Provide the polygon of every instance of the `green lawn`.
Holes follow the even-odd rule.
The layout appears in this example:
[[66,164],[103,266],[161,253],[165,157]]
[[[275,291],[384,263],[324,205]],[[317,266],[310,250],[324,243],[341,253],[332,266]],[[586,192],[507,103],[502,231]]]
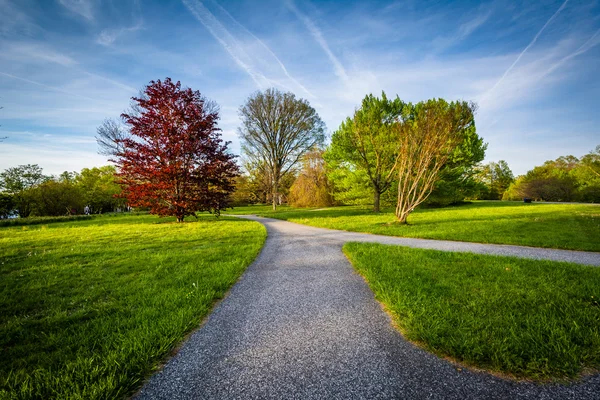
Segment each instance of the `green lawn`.
[[480,202],[444,208],[419,208],[409,216],[409,226],[396,224],[393,209],[385,209],[379,214],[373,213],[369,208],[352,206],[336,207],[321,209],[297,209],[290,207],[282,207],[274,213],[269,206],[238,207],[231,213],[244,214],[254,214],[319,227],[394,236],[435,239],[442,239],[485,243],[508,244],[577,250],[600,251],[600,205],[551,204],[537,203],[527,204],[515,202]]
[[100,217],[83,221],[0,228],[0,382],[0,398],[45,399],[97,399],[120,398],[132,392],[207,314],[216,300],[221,298],[258,254],[267,235],[264,227],[255,222],[208,216],[182,224],[148,215],[138,216]]
[[344,246],[344,251],[358,272],[363,275],[379,301],[383,303],[406,338],[441,356],[447,356],[466,364],[523,378],[538,380],[567,379],[576,377],[583,372],[598,371],[600,364],[600,268],[566,263],[416,249],[376,244],[349,243]]

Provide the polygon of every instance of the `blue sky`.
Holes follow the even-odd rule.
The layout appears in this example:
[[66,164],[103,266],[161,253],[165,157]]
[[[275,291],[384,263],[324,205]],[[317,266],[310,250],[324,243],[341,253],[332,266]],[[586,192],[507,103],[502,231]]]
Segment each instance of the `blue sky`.
[[171,77],[217,101],[221,107],[220,125],[225,139],[232,141],[232,151],[239,153],[237,109],[253,91],[273,86],[309,100],[326,123],[330,134],[358,106],[365,94],[385,92],[410,102],[436,97],[471,100],[480,104],[476,120],[479,134],[489,143],[486,161],[506,160],[517,175],[560,155],[584,155],[600,144],[600,5],[598,1],[492,1],[488,2],[243,0],[239,1],[159,0],[0,0],[0,107],[0,137],[9,136],[0,145],[0,170],[25,163],[37,163],[50,174],[107,164],[106,158],[97,154],[94,132],[105,117],[116,117],[128,106],[130,97],[151,80]]

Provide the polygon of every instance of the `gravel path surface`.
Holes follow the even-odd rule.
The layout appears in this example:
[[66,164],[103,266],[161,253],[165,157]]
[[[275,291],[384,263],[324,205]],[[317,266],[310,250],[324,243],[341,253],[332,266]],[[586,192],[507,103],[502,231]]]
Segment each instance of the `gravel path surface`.
[[513,246],[487,246],[467,247],[471,244],[384,237],[315,228],[272,219],[248,217],[264,223],[268,230],[268,238],[260,255],[226,297],[162,370],[153,376],[136,396],[137,399],[493,399],[600,399],[600,375],[591,376],[574,385],[542,385],[504,380],[484,373],[461,369],[407,342],[393,327],[365,282],[353,269],[340,250],[345,241],[373,241],[417,247],[479,252],[576,261],[600,265],[599,254],[524,248]]

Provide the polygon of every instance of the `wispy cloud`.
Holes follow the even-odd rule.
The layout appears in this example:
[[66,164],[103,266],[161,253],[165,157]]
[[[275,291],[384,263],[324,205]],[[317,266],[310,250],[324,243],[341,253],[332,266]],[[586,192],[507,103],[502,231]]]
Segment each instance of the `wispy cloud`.
[[560,67],[566,62],[578,56],[583,54],[591,49],[596,46],[600,44],[600,28],[583,44],[576,50],[570,54],[564,57],[547,69],[541,77],[542,79]]
[[566,6],[569,0],[565,0],[562,4],[557,10],[547,21],[521,53],[520,53],[514,61],[495,84],[482,96],[481,101],[484,101],[504,80],[523,56],[536,42],[539,37],[546,28]]
[[0,36],[7,36],[17,34],[24,34],[29,35],[40,28],[27,15],[8,0],[0,0]]
[[97,100],[90,97],[82,95],[61,89],[61,88],[49,85],[39,82],[7,73],[0,71],[0,75],[6,76],[7,77],[25,82],[31,84],[51,90],[72,96],[94,101]]
[[272,56],[282,70],[286,77],[290,80],[307,94],[314,98],[315,96],[303,85],[290,75],[290,74],[285,66],[272,50],[260,39],[251,32],[243,25],[236,20],[232,15],[219,4],[215,1],[211,0],[220,10],[247,34],[251,36],[255,40]]
[[[220,20],[201,2],[197,0],[181,0],[192,14],[210,33],[231,57],[237,65],[249,75],[260,90],[272,86],[277,86],[292,92],[297,87],[312,97],[315,97],[309,90],[291,75],[283,63],[267,45],[238,21],[221,6],[213,2],[219,9],[235,26],[226,27],[225,22]],[[235,27],[239,29],[236,34]]]
[[90,21],[94,20],[93,8],[93,4],[91,0],[59,0],[60,4],[72,12],[77,14],[81,16]]
[[221,45],[229,54],[232,58],[252,79],[261,90],[268,86],[268,79],[252,68],[249,62],[249,56],[230,33],[201,2],[194,0],[182,0],[184,4],[190,11],[198,21],[202,23],[210,33]]
[[341,63],[330,49],[328,44],[319,28],[314,23],[311,19],[300,11],[292,0],[287,1],[288,6],[294,13],[304,24],[313,37],[321,47],[328,57],[333,65],[335,74],[344,81],[348,81],[348,76],[344,68]]
[[97,43],[104,46],[110,46],[119,38],[129,33],[135,32],[142,29],[143,25],[141,21],[130,27],[127,27],[115,29],[105,29],[100,32],[96,39]]
[[453,46],[459,43],[468,37],[474,32],[485,24],[492,14],[492,10],[485,11],[487,12],[480,13],[471,19],[461,24],[455,33],[447,36],[440,36],[433,40],[433,46],[436,50],[440,51]]

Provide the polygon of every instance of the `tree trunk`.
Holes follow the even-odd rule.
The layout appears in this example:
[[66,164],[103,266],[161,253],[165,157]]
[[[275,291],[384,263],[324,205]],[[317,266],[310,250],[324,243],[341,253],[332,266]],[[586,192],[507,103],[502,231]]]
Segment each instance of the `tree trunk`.
[[399,202],[396,208],[396,213],[397,222],[401,224],[407,224],[407,218],[411,211],[407,208],[405,204],[401,204],[401,202]]
[[379,213],[380,211],[380,197],[381,193],[377,190],[375,190],[374,193],[374,211],[375,213]]
[[178,214],[177,218],[177,222],[179,223],[184,222],[184,216],[179,216]]
[[273,186],[273,190],[272,201],[273,211],[276,211],[277,207],[278,199],[278,182],[274,182]]

